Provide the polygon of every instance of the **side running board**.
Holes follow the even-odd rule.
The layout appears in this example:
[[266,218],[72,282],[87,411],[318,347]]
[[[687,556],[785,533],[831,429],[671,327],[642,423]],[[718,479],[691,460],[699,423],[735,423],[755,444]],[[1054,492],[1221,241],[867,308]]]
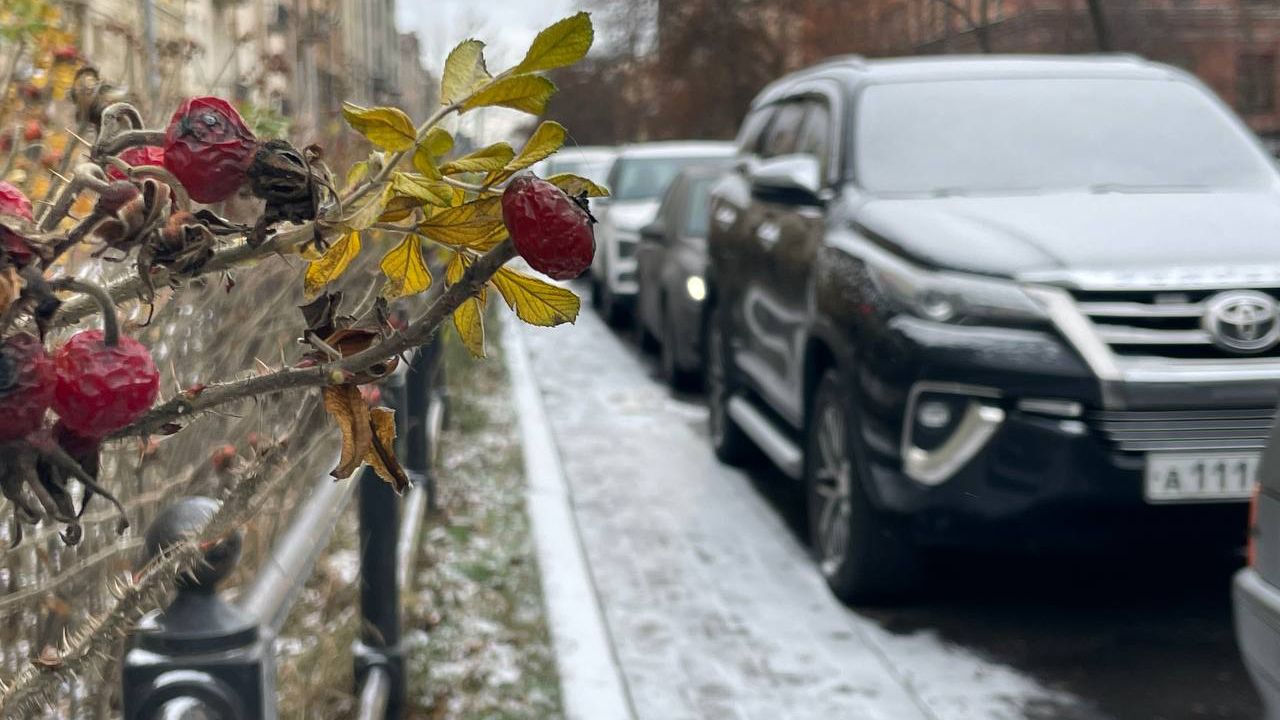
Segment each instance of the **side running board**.
[[734,396],[728,401],[727,412],[730,417],[755,443],[773,462],[783,473],[795,480],[799,480],[803,478],[804,459],[802,449],[781,431],[762,413],[748,401],[739,396]]

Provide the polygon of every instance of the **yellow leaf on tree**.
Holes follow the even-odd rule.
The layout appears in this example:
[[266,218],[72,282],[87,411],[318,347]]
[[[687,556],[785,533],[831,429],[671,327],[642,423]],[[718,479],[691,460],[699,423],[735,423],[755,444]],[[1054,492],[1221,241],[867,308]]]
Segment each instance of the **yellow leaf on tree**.
[[448,208],[453,195],[450,186],[438,180],[434,180],[421,175],[402,173],[395,173],[392,177],[391,189],[394,193],[415,198],[423,202]]
[[393,196],[392,187],[387,185],[383,190],[370,197],[342,220],[343,225],[350,231],[358,231],[366,229],[380,218]]
[[609,197],[609,190],[583,177],[568,173],[561,173],[545,179],[572,197],[576,197],[584,195],[588,197]]
[[561,124],[553,121],[544,121],[536,129],[518,155],[498,171],[492,172],[485,180],[485,185],[492,185],[537,162],[555,153],[564,143],[566,136],[566,130]]
[[353,164],[346,174],[346,190],[349,191],[355,187],[358,183],[367,177],[369,168],[368,161],[360,161]]
[[382,149],[395,152],[407,151],[415,146],[417,132],[412,122],[404,112],[396,108],[388,107],[365,108],[351,103],[344,102],[342,112],[349,125],[368,139],[376,146]]
[[585,56],[593,43],[594,31],[588,12],[580,12],[574,15],[559,21],[543,30],[537,35],[524,58],[510,73],[517,74],[549,70],[573,64]]
[[556,90],[556,86],[547,78],[536,75],[517,75],[503,78],[488,84],[470,96],[461,106],[462,112],[486,106],[499,106],[518,110],[535,115],[541,115],[545,110],[547,101]]
[[349,384],[324,387],[323,392],[324,407],[338,424],[342,435],[341,453],[338,465],[331,472],[331,476],[337,479],[348,478],[360,465],[369,454],[373,446],[373,436],[368,405],[361,395],[357,386]]
[[580,300],[574,293],[566,288],[554,285],[535,277],[524,275],[502,266],[495,274],[491,280],[510,308],[514,310],[519,318],[529,324],[548,327],[575,321],[580,308]]
[[348,268],[352,260],[359,255],[361,247],[359,232],[351,232],[332,244],[319,259],[308,264],[304,277],[304,291],[307,296],[312,296],[318,293],[324,286],[340,277]]
[[462,343],[475,358],[486,358],[483,318],[483,305],[477,297],[467,299],[455,309],[452,315],[453,324]]
[[421,174],[430,179],[438,180],[441,176],[435,159],[449,152],[453,145],[453,138],[448,132],[438,127],[433,127],[428,132],[425,138],[416,147],[412,160],[414,166]]
[[370,418],[371,438],[370,448],[364,459],[372,469],[399,494],[409,487],[410,481],[394,452],[396,435],[395,414],[394,410],[384,407],[376,407],[369,411]]
[[441,169],[442,173],[449,174],[468,172],[488,172],[505,167],[513,158],[515,153],[512,147],[506,142],[498,142],[446,163]]
[[378,218],[378,222],[394,223],[405,219],[412,215],[413,211],[422,207],[423,203],[416,198],[407,196],[396,196],[389,201]]
[[481,85],[489,80],[489,75],[485,66],[483,55],[484,43],[478,40],[472,39],[462,42],[451,51],[447,57],[442,75],[440,96],[442,105],[450,105],[458,102],[470,95]]
[[499,197],[482,198],[457,207],[444,209],[433,213],[422,223],[418,226],[420,231],[435,241],[448,245],[481,249],[479,245],[499,228],[504,230]]
[[387,279],[381,291],[382,296],[390,300],[417,294],[425,291],[430,287],[432,280],[431,275],[422,252],[421,240],[418,236],[410,234],[405,236],[402,241],[381,259],[380,268]]

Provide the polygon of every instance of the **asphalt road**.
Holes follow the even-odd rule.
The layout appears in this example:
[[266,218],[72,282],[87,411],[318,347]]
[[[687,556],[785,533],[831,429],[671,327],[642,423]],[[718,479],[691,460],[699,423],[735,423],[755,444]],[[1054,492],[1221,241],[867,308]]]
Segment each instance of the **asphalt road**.
[[521,329],[572,495],[575,520],[636,718],[861,718],[1125,720],[1199,718],[1260,719],[1260,706],[1239,659],[1232,634],[1229,582],[1236,558],[1134,557],[1118,551],[1109,557],[1054,558],[1028,552],[1003,555],[940,554],[933,559],[930,585],[920,601],[906,608],[868,610],[845,608],[832,598],[806,557],[799,488],[765,465],[739,470],[717,464],[706,442],[706,409],[699,396],[673,396],[655,381],[655,362],[638,350],[628,330],[612,331],[588,311],[573,329]]

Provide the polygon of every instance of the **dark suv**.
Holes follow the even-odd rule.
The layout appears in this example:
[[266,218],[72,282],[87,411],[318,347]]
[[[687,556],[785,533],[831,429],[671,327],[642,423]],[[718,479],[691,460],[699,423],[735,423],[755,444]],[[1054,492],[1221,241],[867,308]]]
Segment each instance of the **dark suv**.
[[843,58],[788,76],[765,89],[752,105],[739,132],[740,164],[714,191],[709,242],[707,345],[712,440],[722,460],[739,460],[750,441],[807,488],[814,554],[833,589],[850,602],[884,598],[906,589],[919,576],[918,547],[931,542],[1031,540],[1071,547],[1161,539],[1165,554],[1241,542],[1259,454],[1274,418],[1280,378],[1280,177],[1254,137],[1209,90],[1180,70],[1131,58],[952,58],[875,61]]

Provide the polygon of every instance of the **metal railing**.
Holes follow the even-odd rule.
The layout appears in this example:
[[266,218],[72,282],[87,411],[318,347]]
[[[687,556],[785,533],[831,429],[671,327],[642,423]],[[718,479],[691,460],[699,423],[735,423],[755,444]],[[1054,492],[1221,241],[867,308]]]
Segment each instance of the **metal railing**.
[[[383,383],[383,398],[396,412],[401,456],[413,486],[402,498],[366,466],[354,482],[319,478],[308,500],[298,509],[238,601],[231,603],[218,596],[217,585],[233,571],[240,552],[240,537],[229,538],[208,552],[207,564],[192,576],[182,578],[171,604],[146,616],[128,641],[122,667],[124,720],[272,720],[277,717],[274,641],[352,497],[357,497],[360,551],[360,635],[353,648],[358,718],[399,718],[403,715],[406,693],[401,630],[401,589],[409,584],[425,508],[434,504],[432,461],[444,410],[440,343],[431,343],[417,351],[405,370]],[[178,499],[155,518],[146,533],[146,548],[151,555],[204,526],[218,504],[203,496]]]

